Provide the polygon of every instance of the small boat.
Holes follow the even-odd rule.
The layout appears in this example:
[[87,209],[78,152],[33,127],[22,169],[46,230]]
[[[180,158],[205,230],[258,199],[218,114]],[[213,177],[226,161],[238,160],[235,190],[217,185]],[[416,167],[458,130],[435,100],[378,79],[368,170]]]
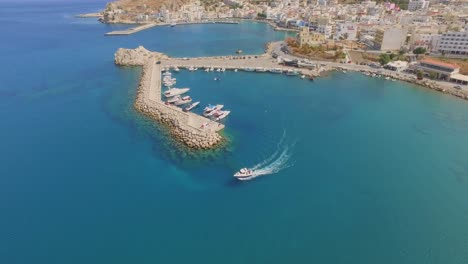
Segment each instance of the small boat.
[[385,77],[386,80],[390,80],[390,77],[386,76],[388,77]]
[[344,73],[347,73],[347,71],[345,70],[341,71]]
[[176,66],[172,69],[176,72],[179,72],[181,70]]
[[209,72],[210,70],[211,69],[207,68],[206,67],[205,72]]
[[211,71],[214,71],[214,68],[212,67],[211,66],[209,70]]
[[170,103],[174,103],[180,100],[180,96],[175,96],[171,98],[166,101],[166,102],[172,104]]
[[227,69],[223,68],[222,67],[221,72],[225,72],[226,70]]
[[253,175],[255,171],[254,170],[246,169],[248,168],[243,168],[238,171],[238,172],[234,174],[234,178],[235,177],[239,179],[245,178],[249,177]]
[[183,94],[189,91],[191,89],[187,88],[171,88],[163,93],[165,97],[171,97]]
[[258,72],[266,72],[267,70],[266,69],[261,67],[259,67],[255,68],[255,71]]
[[218,77],[214,77],[215,82],[216,81],[220,81],[221,79]]
[[240,49],[239,48],[236,52],[237,54],[241,54],[243,51]]
[[206,116],[210,116],[213,115],[216,111],[221,109],[225,106],[223,105],[208,105],[204,110],[204,114],[202,115]]
[[223,119],[229,115],[230,113],[230,111],[217,111],[216,115],[215,113],[216,119],[214,120],[219,121]]
[[187,69],[190,71],[194,71],[197,69],[191,66]]
[[185,96],[183,97],[177,101],[176,100],[175,105],[181,105],[186,104],[191,102],[192,100],[190,96]]
[[238,70],[239,69],[234,69],[234,72],[237,72]]
[[274,73],[282,73],[283,72],[280,68],[276,68],[274,69],[269,69],[269,72]]
[[219,68],[215,70],[218,72],[220,72],[222,70]]
[[191,104],[183,110],[186,112],[190,111],[194,108],[197,107],[200,103],[201,102],[196,102]]
[[178,24],[174,23],[171,23],[170,26],[172,27],[174,27]]
[[286,73],[286,75],[291,76],[296,76],[300,74],[296,71],[294,70],[293,70],[288,70]]
[[255,68],[244,68],[244,71],[251,72],[255,71]]
[[299,78],[303,79],[307,76],[303,75],[300,75],[302,76]]
[[169,71],[164,72],[162,75],[165,76],[171,76],[171,72]]

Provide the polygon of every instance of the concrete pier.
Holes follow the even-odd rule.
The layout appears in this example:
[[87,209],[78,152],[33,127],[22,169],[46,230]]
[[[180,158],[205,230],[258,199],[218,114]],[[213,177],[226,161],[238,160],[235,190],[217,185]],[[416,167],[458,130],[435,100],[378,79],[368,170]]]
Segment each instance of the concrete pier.
[[154,23],[150,23],[152,24],[147,24],[141,25],[125,30],[119,30],[106,33],[104,34],[107,36],[113,36],[124,35],[128,35],[136,33],[141,31],[147,29],[160,25],[161,24]]

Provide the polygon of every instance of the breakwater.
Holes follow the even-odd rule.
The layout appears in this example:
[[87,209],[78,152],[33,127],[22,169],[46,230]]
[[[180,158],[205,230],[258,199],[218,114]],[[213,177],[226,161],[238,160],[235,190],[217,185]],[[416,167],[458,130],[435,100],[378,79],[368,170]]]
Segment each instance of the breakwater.
[[161,99],[161,66],[155,63],[166,56],[160,53],[152,53],[146,50],[142,46],[134,50],[120,49],[115,53],[115,62],[117,65],[130,66],[142,66],[143,68],[134,105],[135,109],[154,120],[166,125],[169,129],[169,131],[176,141],[180,142],[192,149],[209,149],[214,148],[222,142],[224,138],[217,133],[224,128],[223,124],[211,120],[199,115],[189,112],[184,112],[179,108],[175,106],[165,104]]

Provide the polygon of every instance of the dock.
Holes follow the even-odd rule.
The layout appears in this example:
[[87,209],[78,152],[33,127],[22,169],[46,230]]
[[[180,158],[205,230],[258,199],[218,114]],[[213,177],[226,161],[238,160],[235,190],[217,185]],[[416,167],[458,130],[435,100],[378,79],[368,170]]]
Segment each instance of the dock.
[[146,24],[137,26],[129,29],[123,30],[119,30],[106,33],[104,34],[107,36],[114,36],[125,35],[129,35],[145,30],[162,24],[154,23],[149,23],[151,24]]
[[[153,104],[157,104],[157,108],[164,108],[168,111],[173,112],[174,116],[178,116],[178,122],[183,122],[187,126],[198,131],[205,131],[209,130],[215,132],[222,130],[225,126],[222,124],[209,119],[203,116],[190,112],[185,112],[179,107],[172,105],[167,105],[162,99],[161,70],[161,66],[154,63],[153,69],[151,75],[150,88],[148,89],[148,93],[146,97],[149,105]],[[208,124],[207,128],[202,128],[202,124]]]

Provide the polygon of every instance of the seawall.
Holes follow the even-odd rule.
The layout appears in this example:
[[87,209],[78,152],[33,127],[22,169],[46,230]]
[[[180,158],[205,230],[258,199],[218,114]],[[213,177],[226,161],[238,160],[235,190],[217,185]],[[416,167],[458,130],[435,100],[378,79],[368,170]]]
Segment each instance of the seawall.
[[144,48],[140,47],[134,50],[119,49],[115,55],[115,61],[117,65],[132,66],[141,65],[143,68],[134,105],[135,109],[154,120],[167,126],[174,139],[192,149],[211,149],[216,147],[223,141],[223,137],[217,133],[224,128],[224,125],[213,121],[199,115],[189,112],[184,112],[179,108],[175,106],[165,104],[161,99],[161,66],[155,63],[165,55],[158,53],[152,53],[148,51],[151,55],[149,56],[142,56],[147,59],[140,59],[141,54],[145,54]]

